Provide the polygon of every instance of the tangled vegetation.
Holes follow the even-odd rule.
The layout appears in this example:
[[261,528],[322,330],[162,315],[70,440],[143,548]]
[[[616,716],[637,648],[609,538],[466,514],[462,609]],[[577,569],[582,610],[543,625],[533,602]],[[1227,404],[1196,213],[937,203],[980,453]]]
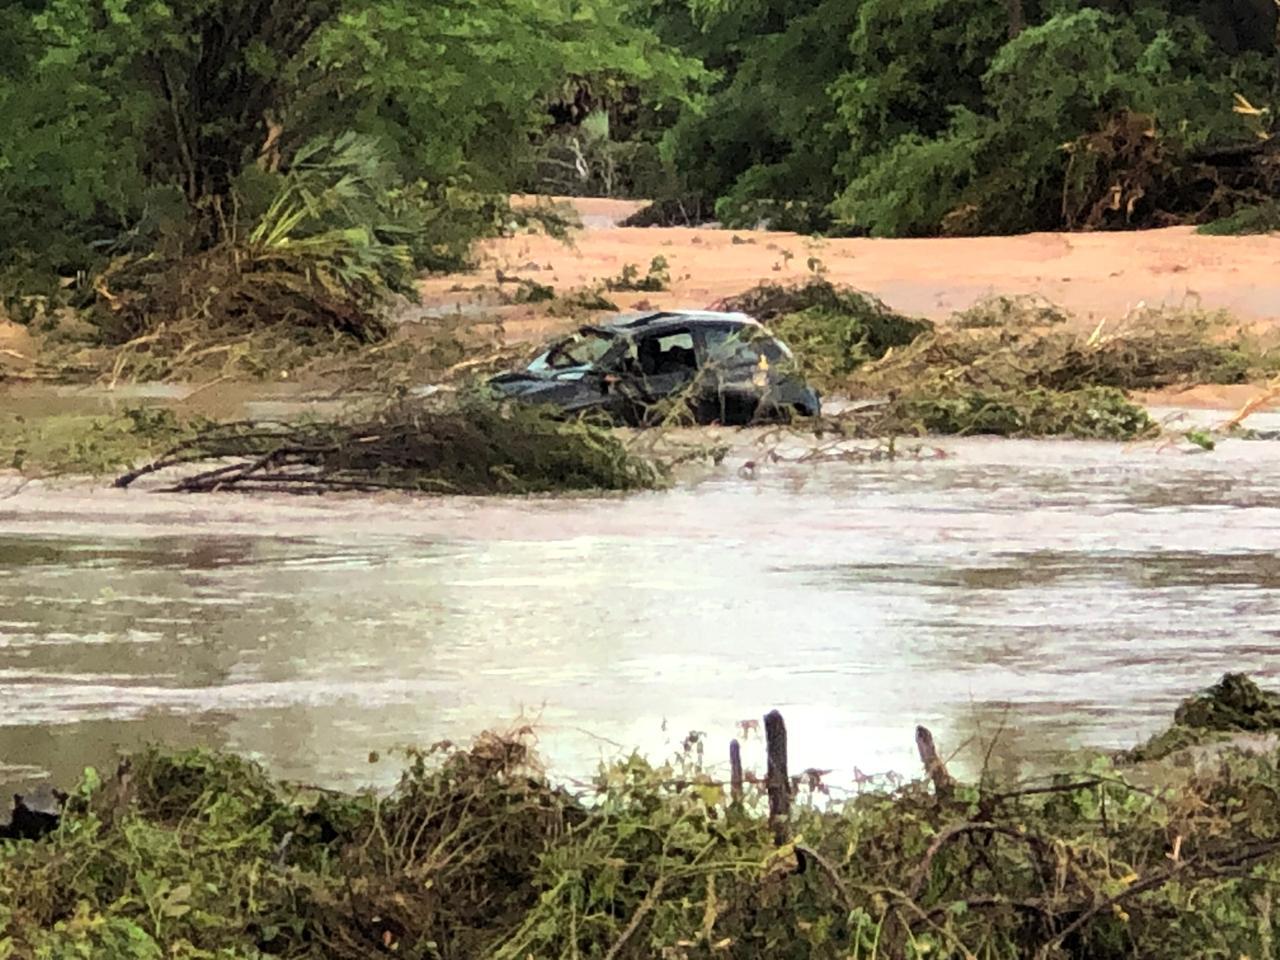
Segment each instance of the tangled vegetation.
[[1229,314],[1191,309],[1145,308],[1108,327],[1105,322],[1088,333],[1062,328],[1063,313],[1034,300],[1017,310],[1006,300],[996,300],[996,308],[1004,320],[999,325],[973,324],[973,317],[991,313],[982,303],[959,316],[962,323],[939,328],[877,364],[863,380],[867,389],[900,388],[932,382],[979,388],[1073,390],[1098,386],[1129,390],[1152,390],[1179,384],[1208,383],[1233,384],[1266,374],[1275,360],[1233,325]]
[[928,321],[904,316],[894,311],[877,298],[865,292],[836,286],[823,279],[814,279],[792,286],[764,283],[716,303],[715,309],[744,313],[766,324],[794,349],[801,372],[819,388],[844,387],[852,373],[869,361],[881,358],[892,348],[908,345],[933,327]]
[[178,471],[180,476],[164,489],[180,492],[279,490],[294,492],[391,489],[468,494],[516,494],[561,491],[625,491],[659,486],[665,477],[659,464],[631,452],[617,435],[590,422],[557,420],[539,408],[499,404],[465,393],[455,401],[403,399],[366,413],[334,419],[313,418],[289,422],[250,421],[209,425],[189,435],[153,461],[119,477],[115,485],[126,488],[142,477]]
[[951,390],[932,395],[922,391],[909,392],[895,399],[884,413],[879,429],[900,433],[923,432],[946,435],[990,435],[1012,437],[1066,436],[1081,439],[1127,440],[1157,434],[1158,427],[1143,408],[1129,401],[1122,392],[1108,387],[1088,387],[1064,391],[1039,388],[1018,391]]
[[1153,788],[1134,785],[1106,759],[1028,783],[957,782],[934,761],[927,781],[863,790],[842,801],[815,770],[777,781],[791,811],[768,817],[761,779],[747,770],[742,787],[724,783],[702,760],[705,742],[692,734],[682,755],[656,766],[636,757],[605,768],[580,796],[548,781],[522,737],[484,735],[468,751],[443,745],[409,756],[408,767],[390,795],[342,793],[276,782],[246,759],[203,751],[134,754],[105,782],[92,769],[65,802],[60,819],[28,817],[23,839],[0,840],[0,957],[231,958],[342,960],[391,955],[422,960],[525,960],[533,956],[607,959],[734,957],[1073,960],[1271,956],[1273,887],[1280,876],[1280,768],[1275,757],[1226,752]]
[[935,433],[1130,439],[1159,432],[1144,410],[1126,397],[1126,391],[1151,390],[1182,384],[1244,382],[1273,375],[1277,358],[1232,323],[1229,315],[1190,308],[1143,308],[1110,328],[1104,323],[1089,331],[1054,304],[1035,296],[999,296],[978,302],[939,325],[899,314],[864,292],[834,286],[821,278],[791,287],[766,283],[716,304],[719,309],[742,310],[762,319],[793,347],[801,373],[825,391],[868,399],[887,398],[887,404],[860,407],[838,417],[834,428],[862,436]]
[[1240,733],[1280,733],[1280,695],[1260,689],[1253,680],[1242,674],[1227,674],[1213,687],[1184,701],[1175,712],[1173,725],[1126,753],[1122,757],[1131,762],[1161,759],[1185,748],[1213,742]]

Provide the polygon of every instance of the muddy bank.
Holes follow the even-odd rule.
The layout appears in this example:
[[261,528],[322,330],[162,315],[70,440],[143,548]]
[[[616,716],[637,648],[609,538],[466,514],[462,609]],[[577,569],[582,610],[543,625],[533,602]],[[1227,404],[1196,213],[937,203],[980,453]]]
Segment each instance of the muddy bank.
[[[1025,235],[1017,237],[907,240],[815,239],[792,234],[700,228],[626,228],[605,226],[633,208],[627,201],[575,201],[592,230],[578,236],[571,250],[546,237],[516,236],[483,244],[484,265],[476,273],[427,279],[421,286],[425,297],[439,305],[467,301],[455,288],[493,280],[495,270],[524,275],[568,290],[616,275],[628,262],[643,267],[660,255],[670,264],[672,287],[663,297],[664,304],[700,307],[764,281],[795,281],[820,270],[830,280],[868,290],[903,312],[941,319],[991,294],[1041,294],[1083,318],[1120,317],[1140,304],[1153,305],[1196,299],[1206,308],[1228,310],[1246,320],[1272,326],[1280,319],[1280,282],[1270,268],[1280,256],[1280,236],[1206,237],[1188,228],[1122,233]],[[532,309],[511,314],[528,330],[547,322]],[[617,296],[623,309],[654,297],[640,293]]]

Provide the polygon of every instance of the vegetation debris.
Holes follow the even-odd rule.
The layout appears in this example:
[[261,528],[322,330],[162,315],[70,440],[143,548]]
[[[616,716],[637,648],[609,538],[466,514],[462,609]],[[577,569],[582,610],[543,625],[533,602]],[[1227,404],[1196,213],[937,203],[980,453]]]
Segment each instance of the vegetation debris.
[[345,793],[274,781],[248,759],[206,751],[135,753],[106,780],[91,768],[65,801],[59,818],[31,822],[0,845],[0,957],[112,956],[128,960],[212,957],[354,960],[389,954],[417,960],[507,960],[572,956],[613,960],[743,957],[1070,960],[1270,956],[1269,898],[1280,875],[1280,768],[1275,757],[1225,751],[1216,761],[1155,789],[1132,784],[1103,756],[1032,782],[1004,782],[988,771],[974,783],[952,778],[934,757],[931,779],[888,788],[877,781],[846,794],[813,769],[774,784],[787,812],[771,817],[763,776],[749,770],[729,784],[705,761],[706,738],[692,733],[677,756],[655,765],[633,754],[571,789],[553,784],[536,762],[527,731],[481,737],[467,750],[447,744],[409,753],[407,767],[390,794]]
[[740,294],[719,301],[713,309],[745,313],[766,324],[793,349],[803,375],[820,388],[845,387],[851,374],[869,361],[882,357],[892,348],[906,345],[933,328],[927,320],[907,317],[892,310],[873,295],[817,278],[793,285],[763,283]]
[[1070,319],[1070,315],[1051,301],[1039,295],[996,295],[979,300],[966,309],[954,313],[949,321],[949,326],[959,329],[1038,327],[1046,327],[1064,323]]
[[642,278],[638,267],[632,263],[625,264],[618,277],[607,280],[605,285],[609,291],[661,292],[670,286],[670,274],[669,265],[665,257],[659,255],[652,258],[648,271]]
[[466,391],[449,400],[403,398],[371,412],[332,419],[314,418],[290,422],[248,421],[212,425],[175,445],[156,460],[117,478],[116,487],[128,487],[144,476],[181,469],[183,474],[164,489],[174,492],[198,492],[264,490],[303,492],[392,489],[465,494],[520,494],[559,491],[622,491],[651,488],[664,482],[663,467],[630,451],[616,433],[590,422],[558,420],[542,409],[514,404],[500,405]]
[[1087,334],[1062,311],[1042,298],[1000,298],[984,301],[957,316],[957,322],[938,326],[847,377],[845,387],[853,396],[891,398],[891,409],[882,412],[881,429],[897,426],[941,433],[994,433],[1011,436],[1065,435],[1128,440],[1154,431],[1154,423],[1123,392],[1198,383],[1239,383],[1268,374],[1276,359],[1232,326],[1229,315],[1190,308],[1148,308],[1135,312],[1109,330],[1101,323]]
[[922,392],[910,392],[896,399],[887,409],[885,415],[889,423],[897,423],[901,432],[924,432],[946,435],[992,435],[1010,437],[1068,436],[1080,439],[1128,440],[1157,433],[1159,428],[1144,410],[1127,399],[1121,391],[1107,387],[1086,387],[1066,391],[1040,388],[1018,391],[961,390],[929,395]]
[[1175,712],[1173,724],[1141,745],[1121,754],[1127,762],[1160,760],[1185,748],[1223,739],[1225,735],[1243,733],[1280,733],[1280,694],[1262,690],[1249,676],[1239,673],[1228,673],[1216,684],[1182,702]]

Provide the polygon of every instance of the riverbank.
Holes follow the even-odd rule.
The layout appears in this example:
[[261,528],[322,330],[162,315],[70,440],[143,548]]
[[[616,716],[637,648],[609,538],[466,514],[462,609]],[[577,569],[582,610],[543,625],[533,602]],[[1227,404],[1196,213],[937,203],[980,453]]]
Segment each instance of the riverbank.
[[[385,954],[429,960],[573,956],[607,958],[814,957],[1097,959],[1271,955],[1270,889],[1280,876],[1280,822],[1274,796],[1280,773],[1274,754],[1224,748],[1198,765],[1137,769],[1099,755],[1042,779],[1009,781],[987,767],[975,781],[955,780],[929,730],[916,728],[915,739],[927,776],[898,786],[880,781],[833,793],[823,769],[797,769],[788,750],[797,733],[776,710],[762,719],[768,759],[762,768],[731,761],[727,778],[708,765],[707,752],[739,755],[738,746],[691,733],[674,757],[654,763],[634,755],[567,789],[545,774],[526,730],[412,752],[390,794],[345,793],[272,780],[259,766],[228,753],[144,751],[123,760],[114,773],[89,771],[70,795],[19,806],[0,852],[0,947],[7,957],[107,954],[129,960],[211,955],[352,960]],[[1237,730],[1274,722],[1274,700],[1240,677],[1227,677],[1207,695],[1179,707],[1179,724],[1212,715]]]
[[[603,288],[632,270],[641,278],[658,258],[665,264],[663,290],[608,289],[608,299],[621,309],[705,307],[763,282],[793,284],[819,277],[870,292],[898,312],[941,322],[992,295],[1039,295],[1069,314],[1069,332],[1113,331],[1135,316],[1158,326],[1163,312],[1146,308],[1194,306],[1208,312],[1221,310],[1238,320],[1247,334],[1270,344],[1280,338],[1280,284],[1270,267],[1280,255],[1280,236],[1211,237],[1184,228],[1139,232],[925,240],[817,239],[779,232],[622,227],[617,224],[640,205],[629,201],[571,199],[584,228],[568,246],[544,234],[523,234],[482,243],[474,271],[425,278],[419,285],[423,303],[397,310],[391,342],[322,356],[272,349],[271,363],[254,365],[252,375],[217,352],[214,366],[186,371],[192,390],[236,393],[241,383],[256,383],[268,390],[295,385],[313,392],[420,385],[462,366],[463,371],[515,360],[532,344],[593,317],[589,311],[543,299]],[[86,332],[38,333],[0,318],[0,383],[18,384],[57,363],[114,387],[130,385],[130,358],[104,356],[80,342]],[[1138,394],[1139,403],[1236,409],[1267,394],[1264,382],[1240,384],[1183,384]]]

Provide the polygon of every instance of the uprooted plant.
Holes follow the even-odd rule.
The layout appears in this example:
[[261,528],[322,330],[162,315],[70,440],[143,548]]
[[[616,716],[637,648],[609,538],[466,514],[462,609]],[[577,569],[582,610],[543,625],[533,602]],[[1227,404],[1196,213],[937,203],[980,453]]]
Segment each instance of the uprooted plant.
[[576,957],[623,960],[732,957],[1071,960],[1270,956],[1274,885],[1280,878],[1280,770],[1275,757],[1226,752],[1151,789],[1128,781],[1106,758],[1030,782],[956,782],[934,758],[927,781],[861,791],[842,800],[820,771],[725,779],[704,762],[705,737],[691,734],[678,756],[656,766],[636,756],[608,766],[577,795],[550,782],[529,749],[526,730],[511,736],[484,735],[467,751],[449,745],[410,754],[408,767],[390,795],[350,794],[273,782],[252,762],[203,751],[133,755],[105,783],[91,770],[55,817],[0,847],[0,956],[221,957],[346,960],[386,954],[418,959]]
[[471,494],[520,493],[586,490],[633,490],[658,486],[664,481],[664,467],[630,451],[617,435],[591,422],[558,420],[539,408],[499,404],[465,392],[455,399],[401,399],[373,410],[331,419],[306,419],[289,422],[249,421],[211,425],[172,447],[163,456],[116,479],[116,486],[128,487],[144,476],[179,474],[166,489],[179,492],[270,490],[297,492],[388,489]]

